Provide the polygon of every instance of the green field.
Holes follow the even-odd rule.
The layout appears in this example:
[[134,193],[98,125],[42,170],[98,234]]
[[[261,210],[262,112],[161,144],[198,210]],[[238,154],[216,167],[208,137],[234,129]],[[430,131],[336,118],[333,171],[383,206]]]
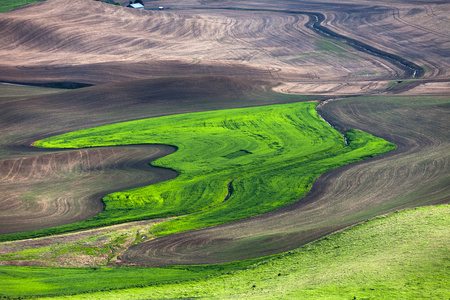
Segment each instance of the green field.
[[7,11],[23,6],[37,2],[40,2],[44,0],[13,0],[15,1],[9,0],[0,0],[0,13],[3,12]]
[[[49,268],[0,266],[0,295],[4,297],[10,296],[71,294],[99,290],[107,290],[102,292],[76,295],[73,299],[171,299],[203,297],[209,299],[233,299],[242,298],[269,299],[279,298],[288,299],[448,299],[450,295],[449,233],[450,217],[450,206],[442,205],[434,207],[425,207],[396,213],[369,221],[321,239],[290,252],[262,259],[206,266],[179,266],[163,268],[79,268]],[[116,287],[140,286],[136,288],[110,291]]]
[[157,226],[151,232],[158,236],[220,224],[246,218],[282,207],[297,200],[306,194],[317,177],[332,169],[395,149],[395,145],[360,131],[350,130],[346,132],[347,146],[342,135],[320,119],[315,110],[317,103],[300,103],[177,115],[120,123],[73,132],[36,142],[34,146],[43,147],[76,148],[100,146],[143,144],[167,144],[177,146],[178,152],[151,163],[155,166],[175,169],[179,174],[176,179],[145,187],[114,193],[104,197],[105,209],[101,214],[87,221],[34,232],[4,235],[3,240],[58,233],[65,231],[153,218],[190,214]]

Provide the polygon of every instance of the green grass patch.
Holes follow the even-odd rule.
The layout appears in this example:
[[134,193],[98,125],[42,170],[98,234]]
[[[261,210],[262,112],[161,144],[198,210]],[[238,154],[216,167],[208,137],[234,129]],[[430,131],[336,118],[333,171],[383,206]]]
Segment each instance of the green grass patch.
[[[265,258],[223,264],[199,266],[178,266],[162,268],[85,268],[79,269],[0,266],[0,296],[18,297],[29,295],[71,294],[105,290],[95,293],[76,295],[68,298],[81,299],[156,299],[169,298],[173,299],[202,297],[208,299],[245,299],[249,298],[266,299],[280,298],[285,299],[446,299],[450,297],[450,267],[449,244],[450,206],[443,205],[435,207],[426,207],[396,213],[369,221],[321,239],[290,252]],[[121,290],[109,290],[129,286],[140,287]]]
[[23,6],[37,2],[41,2],[46,0],[0,0],[0,13],[3,12],[7,11]]
[[[191,214],[153,227],[152,233],[160,236],[224,223],[271,211],[296,201],[307,193],[316,178],[329,170],[395,149],[395,145],[363,132],[352,130],[347,132],[348,147],[344,145],[344,137],[319,118],[315,110],[317,103],[304,102],[298,103],[250,108],[193,113],[140,120],[87,129],[49,138],[35,143],[37,147],[81,148],[85,147],[154,143],[174,145],[179,148],[175,153],[151,163],[156,166],[174,169],[180,173],[176,179],[145,187],[110,194],[104,197],[105,210],[94,218],[78,223],[32,232],[1,236],[3,240],[58,233],[65,231],[120,223],[138,220]],[[225,157],[245,148],[246,155],[236,155],[231,159]],[[228,193],[228,185],[233,179],[230,198],[224,201]]]
[[179,266],[160,268],[56,268],[0,266],[0,297],[17,297],[41,295],[50,295],[83,293],[94,291],[135,286],[143,286],[153,284],[191,280],[202,278],[228,270],[244,268],[258,260],[251,260],[246,262],[239,262],[208,266]]
[[339,53],[343,53],[347,51],[342,48],[342,47],[337,45],[338,43],[342,44],[343,47],[349,47],[343,42],[334,41],[332,42],[327,39],[318,39],[320,40],[316,40],[315,43],[317,50],[322,51],[332,52]]
[[9,261],[32,261],[42,266],[55,267],[106,267],[115,257],[126,249],[132,244],[137,244],[153,237],[147,231],[159,221],[121,225],[72,233],[68,233],[54,237],[45,237],[34,241],[27,240],[12,242],[0,243],[0,261],[4,262]]

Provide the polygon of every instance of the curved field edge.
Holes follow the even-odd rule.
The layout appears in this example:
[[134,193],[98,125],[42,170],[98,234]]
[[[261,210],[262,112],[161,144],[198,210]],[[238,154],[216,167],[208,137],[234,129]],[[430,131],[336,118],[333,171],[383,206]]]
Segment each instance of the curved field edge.
[[348,146],[344,146],[344,138],[319,117],[315,110],[317,103],[305,102],[299,103],[176,115],[114,124],[73,132],[36,142],[36,146],[70,148],[150,143],[175,145],[179,149],[173,154],[151,163],[155,166],[175,169],[180,174],[176,179],[149,186],[111,194],[104,197],[105,210],[97,216],[82,222],[40,231],[2,236],[2,240],[15,239],[139,220],[195,213],[155,227],[152,232],[158,236],[230,222],[274,210],[296,201],[308,192],[313,181],[322,174],[332,169],[395,149],[395,145],[365,133],[351,130],[347,132]]
[[[20,267],[0,266],[0,288],[2,297],[15,297],[91,293],[67,298],[80,299],[119,299],[130,298],[137,299],[182,298],[199,297],[221,299],[252,298],[265,299],[281,298],[336,299],[363,298],[367,297],[381,299],[441,299],[449,297],[449,245],[450,205],[441,205],[433,207],[424,207],[398,212],[367,221],[325,237],[292,251],[259,259],[212,265],[186,266],[177,266],[161,268],[62,268]],[[110,290],[135,286],[135,288],[119,290]]]

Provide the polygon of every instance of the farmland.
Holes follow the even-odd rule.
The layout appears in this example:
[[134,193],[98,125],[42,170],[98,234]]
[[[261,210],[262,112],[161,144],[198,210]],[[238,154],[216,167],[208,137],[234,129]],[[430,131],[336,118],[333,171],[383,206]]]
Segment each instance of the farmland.
[[344,145],[344,138],[319,118],[315,112],[315,103],[305,103],[296,104],[178,115],[122,123],[70,133],[35,142],[35,146],[48,147],[77,148],[126,144],[167,144],[177,146],[177,152],[154,162],[154,166],[173,169],[180,173],[179,177],[171,181],[133,190],[111,194],[104,198],[105,211],[89,220],[88,226],[108,225],[119,222],[186,214],[190,215],[156,227],[153,232],[160,235],[201,228],[245,218],[273,210],[291,203],[305,195],[316,177],[336,167],[396,149],[394,145],[357,131],[347,131],[348,146]]
[[450,63],[448,56],[450,7],[446,1],[391,1],[347,0],[266,2],[262,1],[145,1],[147,10],[135,10],[91,0],[49,0],[0,13],[0,192],[0,245],[1,297],[75,294],[73,298],[270,298],[409,298],[448,298],[448,204],[450,199],[449,128]]

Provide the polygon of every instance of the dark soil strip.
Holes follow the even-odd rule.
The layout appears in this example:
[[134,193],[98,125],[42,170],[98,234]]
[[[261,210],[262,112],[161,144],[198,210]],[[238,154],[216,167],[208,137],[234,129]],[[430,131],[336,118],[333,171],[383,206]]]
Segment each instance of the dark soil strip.
[[50,88],[65,89],[76,89],[93,86],[93,84],[82,83],[74,82],[42,82],[38,83],[34,82],[29,82],[25,83],[21,82],[0,82],[3,83],[14,84],[21,85]]
[[377,56],[389,61],[399,67],[405,71],[404,75],[398,79],[419,78],[424,75],[425,71],[423,68],[412,62],[406,59],[394,54],[389,53],[354,39],[345,36],[335,32],[321,25],[321,23],[325,20],[325,16],[320,13],[315,13],[301,12],[301,14],[306,14],[310,19],[305,25],[316,30],[320,34],[325,37],[337,39],[345,42],[350,46],[359,51],[365,52],[369,54]]
[[[176,151],[176,147],[161,145],[132,145],[108,147],[96,147],[80,149],[46,149],[50,154],[42,154],[41,148],[23,147],[24,153],[37,155],[22,159],[0,160],[0,189],[4,189],[3,195],[6,200],[1,201],[3,206],[11,206],[13,210],[11,214],[22,217],[27,220],[18,220],[5,214],[0,214],[0,240],[21,238],[22,234],[15,237],[2,237],[1,235],[48,228],[83,221],[93,217],[102,212],[105,208],[102,198],[107,194],[127,189],[136,188],[176,178],[178,174],[175,170],[151,166],[150,162],[170,154]],[[37,202],[34,210],[16,200],[15,195],[32,192],[34,186],[49,184],[47,202]],[[63,198],[67,201],[59,201],[52,195],[63,191]],[[42,236],[48,233],[42,232],[34,234],[30,233],[28,236]],[[74,192],[63,190],[69,185]],[[69,176],[71,170],[75,170],[75,176]],[[155,148],[159,151],[149,151]],[[125,154],[130,151],[130,155]],[[32,188],[27,187],[31,184]]]

